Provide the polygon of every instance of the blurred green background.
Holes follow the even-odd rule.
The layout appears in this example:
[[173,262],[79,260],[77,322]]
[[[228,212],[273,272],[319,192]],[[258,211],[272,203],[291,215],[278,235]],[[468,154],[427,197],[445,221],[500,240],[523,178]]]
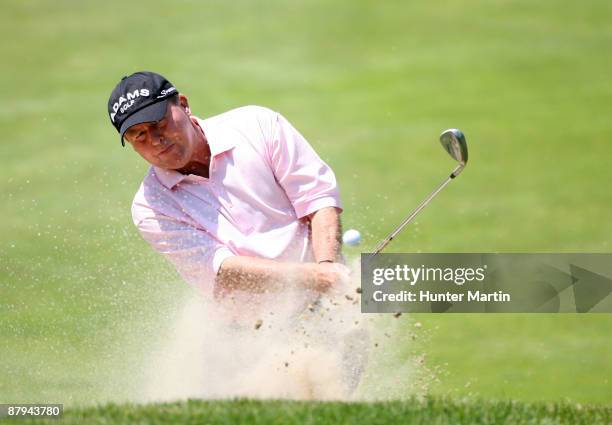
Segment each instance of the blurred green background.
[[[612,3],[605,1],[465,1],[461,2],[271,1],[183,1],[170,2],[8,1],[0,16],[0,126],[1,130],[0,209],[0,401],[80,404],[122,399],[138,388],[139,366],[158,330],[163,329],[180,299],[191,294],[172,269],[144,244],[130,221],[130,203],[148,166],[129,148],[122,149],[105,111],[108,95],[121,76],[143,69],[164,73],[190,100],[193,113],[203,118],[246,104],[261,104],[281,112],[302,132],[337,174],[345,205],[344,226],[362,231],[364,250],[377,244],[454,166],[436,140],[443,128],[458,127],[466,133],[470,149],[470,167],[389,248],[396,252],[609,252],[612,232],[611,156],[612,112]],[[427,337],[421,347],[429,367],[443,371],[429,392],[457,396],[612,403],[612,315],[424,315],[405,321],[405,327],[419,320]]]

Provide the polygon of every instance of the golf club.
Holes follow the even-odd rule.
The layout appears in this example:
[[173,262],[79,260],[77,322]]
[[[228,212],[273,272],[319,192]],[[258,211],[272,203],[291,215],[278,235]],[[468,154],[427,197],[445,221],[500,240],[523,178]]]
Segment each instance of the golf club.
[[444,182],[440,185],[423,201],[419,205],[390,235],[381,242],[369,256],[371,258],[382,251],[401,231],[401,230],[417,216],[419,212],[427,206],[430,202],[443,188],[447,186],[449,182],[458,176],[465,167],[467,163],[468,157],[467,143],[464,135],[459,129],[447,129],[440,136],[440,142],[444,148],[459,164],[444,181]]

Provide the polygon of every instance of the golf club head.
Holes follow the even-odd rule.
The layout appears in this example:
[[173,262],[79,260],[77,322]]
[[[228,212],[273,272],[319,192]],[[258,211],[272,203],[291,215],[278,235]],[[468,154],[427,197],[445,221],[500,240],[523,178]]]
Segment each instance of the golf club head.
[[464,135],[459,129],[447,129],[440,136],[440,142],[446,151],[458,162],[463,166],[467,165],[468,155],[467,143]]

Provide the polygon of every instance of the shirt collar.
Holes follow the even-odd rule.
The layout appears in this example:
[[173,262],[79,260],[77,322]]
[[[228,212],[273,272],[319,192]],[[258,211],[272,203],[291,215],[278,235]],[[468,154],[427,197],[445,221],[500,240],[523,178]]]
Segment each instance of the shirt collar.
[[[215,124],[216,120],[212,117],[204,120],[196,118],[198,123],[206,136],[211,152],[211,161],[217,156],[235,147],[235,141],[229,137],[222,137]],[[166,188],[171,189],[189,176],[173,170],[165,169],[153,166],[153,169],[158,179]]]

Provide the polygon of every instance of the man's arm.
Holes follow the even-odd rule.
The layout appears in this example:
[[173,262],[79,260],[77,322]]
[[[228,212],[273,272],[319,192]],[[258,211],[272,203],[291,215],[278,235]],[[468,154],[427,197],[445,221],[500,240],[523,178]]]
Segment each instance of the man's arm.
[[228,258],[223,262],[216,277],[215,286],[217,291],[230,292],[237,289],[252,292],[278,291],[292,287],[300,287],[326,293],[335,283],[348,279],[349,270],[344,265],[336,263],[341,259],[341,224],[339,216],[340,209],[328,207],[319,210],[309,216],[311,222],[313,249],[316,263],[283,262],[261,258],[242,256],[236,256]]
[[290,288],[302,288],[321,292],[325,292],[336,283],[348,279],[348,268],[341,264],[324,263],[320,264],[313,263],[284,262],[255,257],[241,256],[233,256],[224,260],[215,279],[215,291],[222,294],[237,290],[259,293],[264,292],[275,292]]
[[312,242],[315,259],[318,263],[323,261],[332,262],[337,262],[341,260],[341,251],[342,243],[341,232],[340,209],[333,207],[326,207],[315,212],[309,216],[311,222],[312,238]]

